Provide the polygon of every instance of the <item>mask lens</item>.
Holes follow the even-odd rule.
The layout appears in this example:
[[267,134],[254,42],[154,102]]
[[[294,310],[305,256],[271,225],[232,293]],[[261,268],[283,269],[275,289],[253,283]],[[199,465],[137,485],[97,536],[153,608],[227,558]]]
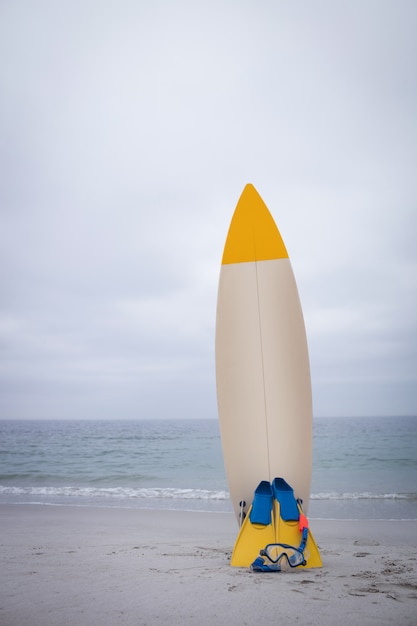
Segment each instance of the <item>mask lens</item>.
[[265,554],[272,563],[276,563],[280,565],[280,569],[283,571],[296,567],[304,562],[304,556],[300,551],[291,546],[283,544],[270,544],[265,550]]

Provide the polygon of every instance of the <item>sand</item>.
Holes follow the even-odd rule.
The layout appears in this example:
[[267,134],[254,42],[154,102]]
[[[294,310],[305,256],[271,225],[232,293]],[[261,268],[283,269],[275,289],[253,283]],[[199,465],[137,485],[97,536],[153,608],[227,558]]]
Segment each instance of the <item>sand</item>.
[[333,521],[311,520],[311,528],[321,551],[323,569],[297,570],[287,573],[254,573],[249,570],[230,567],[229,561],[238,526],[231,513],[210,513],[22,505],[0,505],[1,580],[0,585],[0,626],[83,626],[176,624],[181,625],[239,625],[293,623],[300,625],[374,625],[394,624],[398,626],[417,624],[417,521]]

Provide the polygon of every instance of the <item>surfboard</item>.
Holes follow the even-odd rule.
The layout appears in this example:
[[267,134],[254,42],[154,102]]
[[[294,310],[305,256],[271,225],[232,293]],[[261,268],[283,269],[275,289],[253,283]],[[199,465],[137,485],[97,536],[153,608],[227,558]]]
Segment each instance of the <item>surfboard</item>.
[[285,244],[270,212],[253,185],[248,184],[244,189],[234,212],[226,240],[222,259],[218,290],[215,345],[217,400],[224,463],[232,504],[239,523],[241,513],[240,502],[245,502],[247,511],[252,502],[254,491],[261,480],[271,481],[276,477],[283,477],[293,487],[295,496],[303,500],[303,509],[307,514],[310,492],[312,461],[312,402],[310,368],[304,320],[295,278]]

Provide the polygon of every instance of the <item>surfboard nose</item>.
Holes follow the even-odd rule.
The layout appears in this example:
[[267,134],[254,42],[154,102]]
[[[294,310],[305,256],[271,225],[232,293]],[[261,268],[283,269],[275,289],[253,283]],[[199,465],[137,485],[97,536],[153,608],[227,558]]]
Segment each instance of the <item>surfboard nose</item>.
[[289,258],[284,242],[272,216],[258,192],[252,184],[247,184],[240,197],[233,215],[226,241],[222,260],[222,264],[240,263],[285,258]]

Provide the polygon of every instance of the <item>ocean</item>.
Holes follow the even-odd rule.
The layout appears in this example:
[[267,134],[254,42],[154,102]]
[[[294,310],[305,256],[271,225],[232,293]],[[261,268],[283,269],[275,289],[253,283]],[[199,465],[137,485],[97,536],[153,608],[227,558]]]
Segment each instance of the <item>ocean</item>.
[[[218,421],[214,420],[89,421],[0,421],[0,503],[137,508],[197,510],[210,511],[232,511],[224,469]],[[309,517],[329,519],[417,519],[417,417],[369,418],[315,418],[314,423],[314,458]]]

